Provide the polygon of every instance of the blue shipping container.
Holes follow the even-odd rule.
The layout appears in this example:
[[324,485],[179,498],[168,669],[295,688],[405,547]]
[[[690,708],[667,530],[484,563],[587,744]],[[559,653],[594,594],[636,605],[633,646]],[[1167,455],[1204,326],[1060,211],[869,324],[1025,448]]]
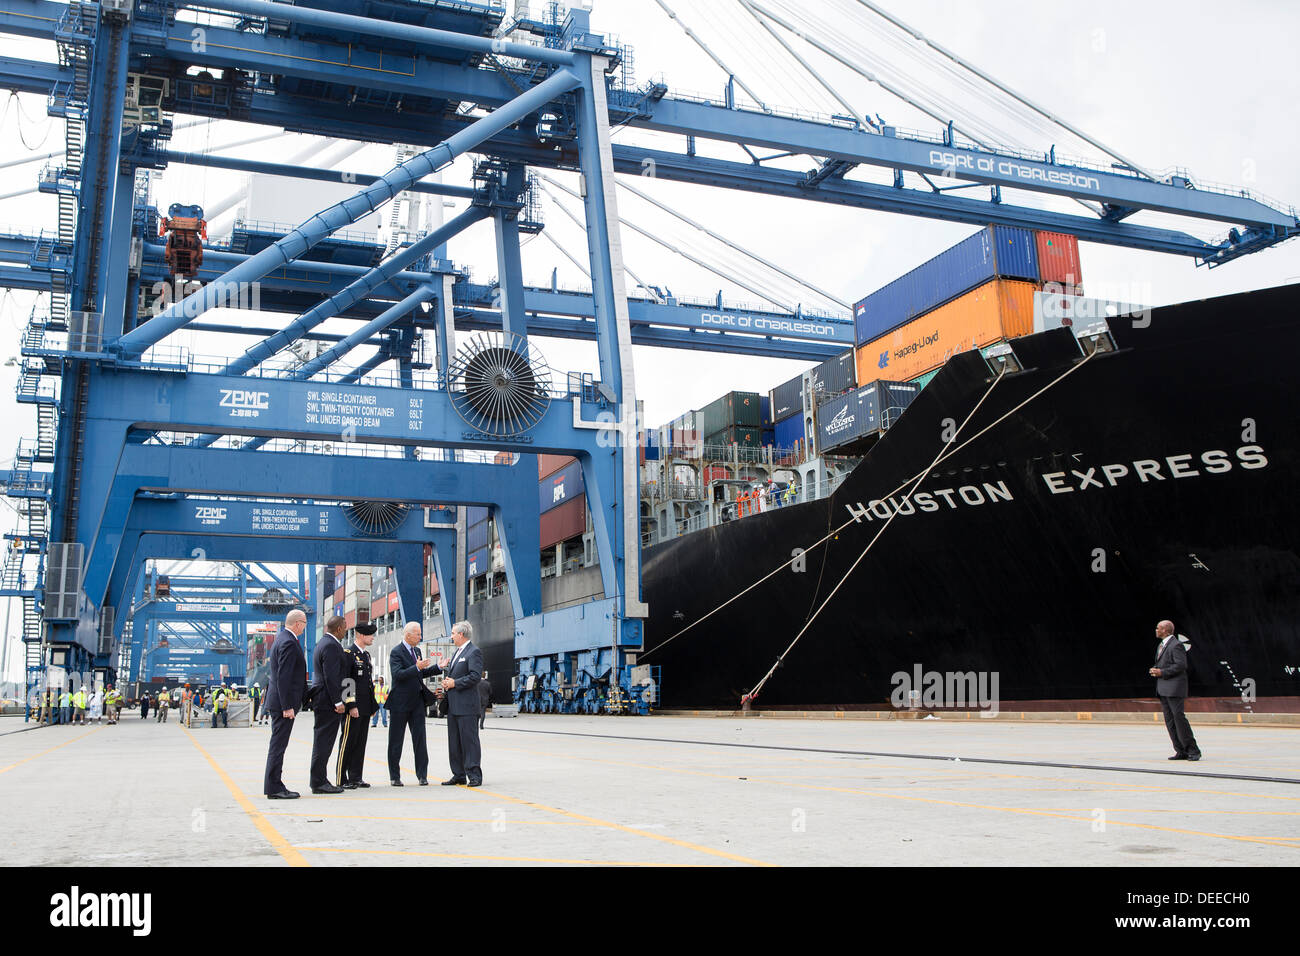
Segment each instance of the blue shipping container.
[[804,418],[802,413],[798,413],[776,422],[774,429],[776,447],[783,449],[792,449],[796,448],[796,443],[805,439]]
[[798,414],[802,412],[802,375],[798,375],[771,390],[769,412],[773,417],[774,422],[778,423],[792,414]]
[[467,549],[472,552],[488,545],[488,522],[484,521],[471,526],[467,530]]
[[766,427],[761,430],[761,444],[764,446],[771,446],[775,445],[775,432],[773,427]]
[[487,573],[490,568],[488,549],[485,547],[471,553],[468,557],[467,562],[467,568],[468,576],[472,578],[478,575]]
[[1004,226],[991,226],[983,229],[856,303],[854,308],[856,343],[861,345],[896,328],[989,280],[1000,277],[1038,281],[1039,273],[1036,240],[1031,230]]
[[821,452],[826,453],[852,442],[868,434],[880,430],[880,421],[877,388],[874,383],[861,389],[848,393],[821,406],[817,411],[820,448]]
[[470,506],[466,508],[466,521],[467,525],[474,525],[486,520],[489,514],[489,508],[483,507]]
[[581,462],[575,461],[549,476],[542,479],[539,483],[539,513],[544,513],[566,501],[584,495],[584,488]]
[[765,428],[770,428],[773,423],[771,415],[771,398],[767,395],[760,395],[760,404],[761,414],[760,427]]

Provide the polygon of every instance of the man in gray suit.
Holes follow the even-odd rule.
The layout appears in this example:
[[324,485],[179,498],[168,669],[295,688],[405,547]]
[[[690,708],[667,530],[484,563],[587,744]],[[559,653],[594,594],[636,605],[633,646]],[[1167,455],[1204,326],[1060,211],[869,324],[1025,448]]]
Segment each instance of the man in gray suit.
[[466,784],[470,787],[478,787],[482,784],[481,755],[478,724],[480,709],[478,688],[483,672],[483,659],[481,650],[472,643],[472,627],[466,620],[453,624],[451,638],[457,650],[447,663],[429,670],[445,675],[442,683],[448,706],[447,728],[449,760],[453,776],[442,785]]
[[1198,761],[1202,756],[1184,712],[1185,700],[1188,695],[1187,654],[1170,621],[1165,620],[1156,625],[1156,637],[1161,642],[1157,648],[1155,665],[1149,669],[1149,674],[1157,678],[1157,693],[1161,702],[1167,729],[1176,753],[1168,759]]

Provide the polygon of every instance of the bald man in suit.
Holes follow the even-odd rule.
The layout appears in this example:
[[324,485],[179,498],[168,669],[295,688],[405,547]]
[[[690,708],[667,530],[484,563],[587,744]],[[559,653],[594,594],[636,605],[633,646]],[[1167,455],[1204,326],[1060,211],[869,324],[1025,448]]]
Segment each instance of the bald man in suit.
[[1186,698],[1189,690],[1187,653],[1176,634],[1173,623],[1165,619],[1156,625],[1156,636],[1160,643],[1157,648],[1155,665],[1149,669],[1149,674],[1157,679],[1157,691],[1164,713],[1166,727],[1176,753],[1167,759],[1198,761],[1202,755],[1184,711]]

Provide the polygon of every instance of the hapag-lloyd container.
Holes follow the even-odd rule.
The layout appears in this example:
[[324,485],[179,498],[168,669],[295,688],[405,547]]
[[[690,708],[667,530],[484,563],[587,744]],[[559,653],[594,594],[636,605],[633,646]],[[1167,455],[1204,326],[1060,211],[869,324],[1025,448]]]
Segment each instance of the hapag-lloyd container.
[[1036,283],[998,279],[987,283],[903,326],[860,346],[856,352],[859,381],[887,376],[892,380],[912,379],[940,366],[952,355],[1004,339],[1029,334],[1033,329],[1034,295],[1038,288]]
[[[991,226],[983,229],[856,303],[854,309],[856,343],[860,346],[995,278],[1038,281],[1040,277],[1036,236],[1030,230],[1004,226]],[[858,381],[863,381],[860,361]]]

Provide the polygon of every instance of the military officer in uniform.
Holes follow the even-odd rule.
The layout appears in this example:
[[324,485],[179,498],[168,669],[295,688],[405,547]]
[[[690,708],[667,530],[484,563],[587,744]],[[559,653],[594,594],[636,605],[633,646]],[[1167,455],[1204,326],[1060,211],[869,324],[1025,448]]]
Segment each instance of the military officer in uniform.
[[345,681],[344,703],[347,709],[343,718],[336,773],[337,785],[345,789],[370,788],[369,784],[362,779],[370,716],[376,711],[377,705],[374,690],[372,661],[368,649],[373,642],[377,627],[373,622],[356,625],[353,646],[347,650],[348,677]]

